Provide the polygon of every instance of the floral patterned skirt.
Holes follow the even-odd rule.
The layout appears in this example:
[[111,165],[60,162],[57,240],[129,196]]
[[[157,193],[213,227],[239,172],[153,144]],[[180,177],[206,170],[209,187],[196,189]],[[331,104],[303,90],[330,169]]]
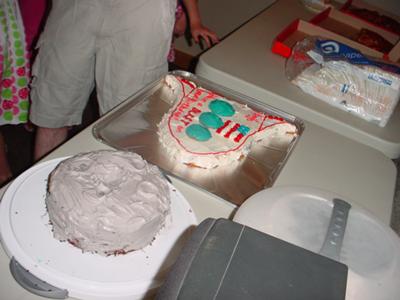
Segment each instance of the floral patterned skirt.
[[185,17],[185,13],[181,4],[179,3],[178,2],[177,7],[175,13],[175,24],[172,41],[171,42],[171,47],[167,57],[168,61],[169,62],[171,63],[175,61],[175,49],[174,40],[176,36],[175,28],[178,21],[183,17]]
[[29,103],[29,72],[29,53],[26,49],[25,37],[22,20],[17,1],[15,0],[0,0],[0,125],[25,123],[28,119]]

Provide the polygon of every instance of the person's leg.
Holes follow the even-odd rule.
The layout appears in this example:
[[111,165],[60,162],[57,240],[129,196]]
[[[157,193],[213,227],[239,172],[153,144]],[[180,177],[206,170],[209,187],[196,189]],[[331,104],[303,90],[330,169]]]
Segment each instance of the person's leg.
[[0,187],[12,177],[12,173],[7,159],[6,150],[6,145],[2,134],[0,131]]
[[82,114],[94,85],[94,57],[95,39],[94,34],[100,23],[94,1],[68,1],[58,0],[53,2],[52,10],[47,21],[46,26],[38,42],[39,51],[34,63],[32,71],[33,76],[31,94],[32,103],[30,113],[30,121],[38,127],[35,139],[34,158],[38,159],[59,145],[67,139],[68,127],[80,124],[82,120]]
[[55,148],[60,145],[67,139],[68,129],[67,127],[57,128],[52,128],[38,127],[36,130],[35,144],[34,149],[34,160],[36,161],[38,160]]

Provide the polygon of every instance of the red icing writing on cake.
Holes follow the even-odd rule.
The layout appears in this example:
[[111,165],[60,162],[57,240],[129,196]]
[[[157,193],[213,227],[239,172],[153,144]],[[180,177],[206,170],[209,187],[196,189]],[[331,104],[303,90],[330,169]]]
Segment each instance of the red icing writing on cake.
[[[221,126],[215,129],[209,128],[208,129],[223,138],[230,141],[225,149],[218,151],[203,151],[199,152],[191,149],[192,137],[188,140],[186,131],[192,124],[196,125],[197,123],[205,128],[209,127],[203,123],[199,123],[199,116],[209,110],[214,113],[208,105],[213,101],[228,101],[221,96],[213,92],[200,87],[197,87],[189,81],[184,79],[180,79],[181,88],[183,93],[175,108],[171,113],[167,122],[171,137],[175,139],[180,146],[188,152],[203,155],[220,154],[238,150],[250,138],[259,132],[264,130],[269,127],[285,122],[285,120],[279,116],[269,115],[262,112],[253,111],[245,105],[241,106],[241,111],[239,111],[244,113],[233,116],[219,116],[224,122]],[[210,143],[211,148],[214,139],[210,138],[209,142],[202,141],[202,143]]]
[[180,121],[186,126],[188,126],[193,120],[195,116],[196,115],[201,113],[202,111],[195,107],[192,107],[190,111],[184,116],[183,117]]
[[[193,104],[197,102],[197,107],[202,107],[208,100],[216,98],[218,95],[215,94],[203,89],[199,88],[195,88],[195,89],[191,91],[188,95],[184,95],[180,103],[176,108],[175,112],[172,114],[172,118],[176,121],[180,121],[185,127],[191,124],[195,115],[203,112],[199,108],[193,107],[185,115],[185,111],[190,108]],[[178,132],[182,132],[184,128],[181,126],[177,127]],[[185,83],[190,84],[190,82],[183,80],[181,80]],[[192,84],[190,86],[194,88]]]

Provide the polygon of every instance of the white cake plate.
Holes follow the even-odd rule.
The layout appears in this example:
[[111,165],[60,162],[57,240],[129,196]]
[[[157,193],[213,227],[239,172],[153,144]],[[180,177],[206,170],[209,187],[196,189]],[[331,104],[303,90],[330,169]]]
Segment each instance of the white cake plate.
[[[0,225],[1,241],[4,249],[12,260],[11,269],[18,272],[13,272],[15,279],[21,274],[18,264],[35,277],[59,289],[58,293],[54,293],[54,298],[67,296],[83,299],[140,299],[147,295],[150,291],[160,285],[166,272],[175,260],[191,228],[198,223],[189,204],[179,191],[170,184],[172,218],[156,237],[152,244],[140,250],[123,255],[104,257],[96,254],[86,253],[66,242],[61,242],[54,239],[45,204],[46,187],[48,175],[64,157],[36,165],[21,174],[7,189],[0,204]],[[31,279],[23,279],[22,285]]]

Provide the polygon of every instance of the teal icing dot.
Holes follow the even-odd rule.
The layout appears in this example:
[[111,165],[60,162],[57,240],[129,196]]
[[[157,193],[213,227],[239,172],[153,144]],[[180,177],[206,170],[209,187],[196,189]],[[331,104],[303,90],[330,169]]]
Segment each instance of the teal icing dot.
[[11,28],[15,30],[19,29],[18,28],[18,25],[14,22],[11,24]]
[[211,134],[209,130],[206,128],[198,124],[193,124],[189,126],[188,126],[185,131],[186,133],[189,137],[201,142],[209,140],[211,138]]
[[203,112],[199,117],[199,121],[203,126],[216,129],[222,126],[223,125],[223,121],[222,120],[219,116],[212,112]]
[[250,130],[250,128],[244,125],[241,125],[237,130],[244,135],[246,135]]
[[21,48],[22,46],[22,42],[20,40],[16,40],[14,43],[14,46],[17,48]]
[[16,39],[19,39],[20,37],[20,33],[18,31],[14,31],[13,33],[13,37]]
[[217,99],[210,102],[209,107],[210,110],[214,113],[220,116],[226,117],[233,116],[235,112],[235,111],[232,105],[229,103],[225,101]]

